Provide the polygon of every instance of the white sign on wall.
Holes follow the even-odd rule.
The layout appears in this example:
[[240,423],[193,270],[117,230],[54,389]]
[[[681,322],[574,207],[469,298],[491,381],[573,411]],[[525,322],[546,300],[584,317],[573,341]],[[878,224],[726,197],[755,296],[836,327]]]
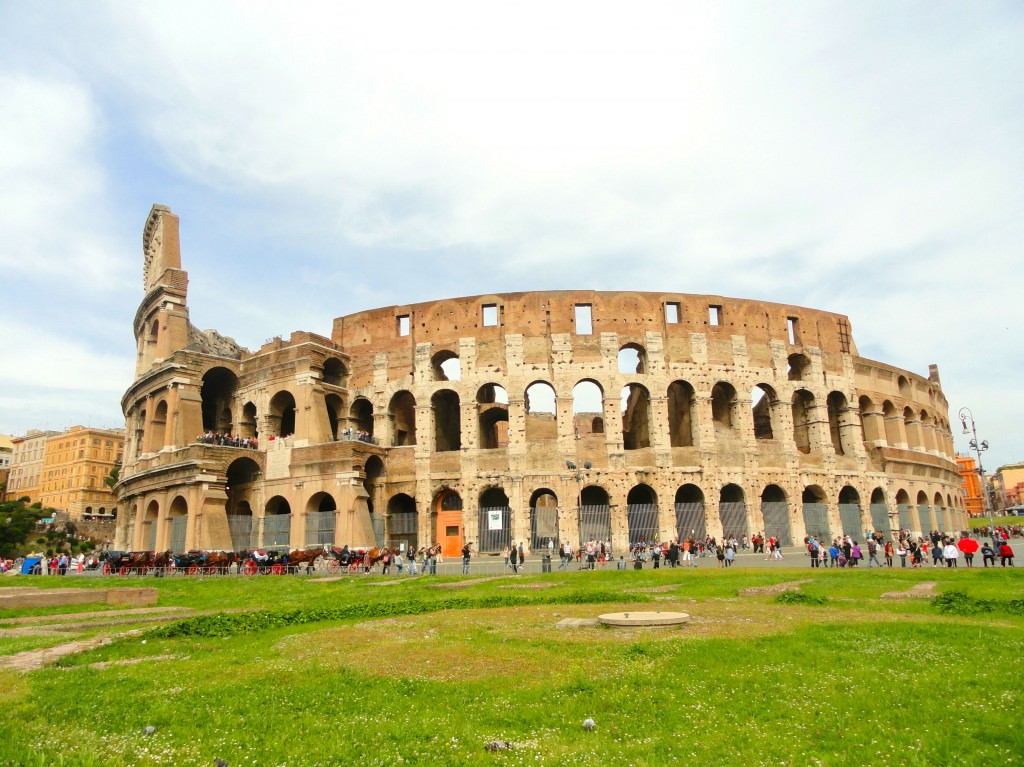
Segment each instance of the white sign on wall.
[[493,531],[502,529],[502,524],[503,510],[499,508],[500,509],[491,509],[487,510],[488,518],[488,529]]

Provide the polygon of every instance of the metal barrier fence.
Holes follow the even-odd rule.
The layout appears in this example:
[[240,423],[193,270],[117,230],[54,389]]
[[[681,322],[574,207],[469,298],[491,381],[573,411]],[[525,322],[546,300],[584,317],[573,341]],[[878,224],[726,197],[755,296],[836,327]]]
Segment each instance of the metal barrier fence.
[[173,552],[177,554],[183,553],[186,549],[187,516],[178,516],[169,519],[169,544],[168,548]]
[[820,503],[804,503],[802,511],[804,519],[806,534],[812,536],[821,541],[831,541],[831,533],[828,518],[827,505]]
[[860,512],[860,508],[858,504],[839,504],[839,508],[840,520],[843,534],[849,535],[855,540],[860,541],[864,534],[863,524],[861,520]]
[[249,514],[233,514],[227,516],[232,547],[235,551],[250,550],[257,548],[257,538],[253,523],[253,516]]
[[511,508],[507,507],[500,507],[480,508],[479,513],[479,539],[476,546],[478,552],[500,552],[507,546],[511,546]]
[[909,504],[900,504],[897,506],[900,529],[908,530],[912,529],[911,508]]
[[307,547],[320,546],[327,544],[333,544],[335,539],[336,517],[336,512],[332,510],[320,512],[306,512],[305,544]]
[[703,541],[706,537],[706,527],[704,507],[702,502],[694,502],[690,503],[675,503],[675,509],[677,538],[681,541],[691,537],[698,541]]
[[792,537],[789,516],[789,507],[786,501],[780,502],[762,502],[761,511],[764,524],[764,534],[766,538],[775,537],[781,545],[787,547],[792,545]]
[[578,509],[579,531],[579,540],[581,544],[591,541],[601,541],[610,542],[612,538],[611,531],[611,522],[610,505],[591,505],[589,506],[582,506]]
[[891,531],[891,523],[889,517],[889,513],[888,506],[884,504],[870,504],[870,513],[873,528],[888,535]]
[[738,541],[749,534],[746,506],[745,502],[722,502],[720,506],[720,515],[723,531],[723,539],[727,539],[731,534]]
[[560,543],[558,519],[558,507],[542,506],[531,508],[531,539],[530,546],[532,550],[546,549],[551,541],[557,550]]
[[262,545],[267,548],[274,547],[286,547],[290,546],[290,536],[291,514],[269,514],[263,518],[263,540]]
[[651,543],[660,541],[660,527],[657,504],[629,504],[627,508],[628,541],[631,548],[640,543]]

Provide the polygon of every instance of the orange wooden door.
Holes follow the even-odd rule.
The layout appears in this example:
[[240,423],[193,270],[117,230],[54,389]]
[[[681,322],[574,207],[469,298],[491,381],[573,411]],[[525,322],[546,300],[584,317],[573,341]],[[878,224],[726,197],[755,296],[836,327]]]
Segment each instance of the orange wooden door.
[[454,511],[441,511],[437,513],[436,540],[442,544],[443,557],[460,557],[463,544],[462,511]]

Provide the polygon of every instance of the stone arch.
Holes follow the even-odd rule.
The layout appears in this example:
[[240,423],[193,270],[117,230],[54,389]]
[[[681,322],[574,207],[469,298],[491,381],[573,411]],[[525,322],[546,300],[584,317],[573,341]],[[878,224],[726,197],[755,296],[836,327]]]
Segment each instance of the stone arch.
[[160,511],[160,503],[155,499],[151,499],[147,505],[144,514],[142,522],[142,529],[141,544],[143,550],[151,551],[155,551],[157,546],[157,528]]
[[[603,387],[596,381],[592,379],[582,379],[575,384],[572,391],[574,431],[578,438],[582,438],[590,434],[603,433],[605,425],[603,417],[604,413],[603,401],[604,395]],[[598,418],[601,431],[597,432],[594,427],[598,424]]]
[[737,541],[750,534],[745,499],[745,493],[740,485],[733,483],[728,483],[720,489],[719,518],[722,525],[723,540],[728,540],[730,535],[735,537]]
[[651,408],[649,391],[643,386],[634,382],[625,386],[621,391],[623,448],[628,451],[650,447],[651,443],[650,429],[651,423]]
[[335,543],[337,508],[337,503],[335,499],[330,493],[322,491],[313,494],[307,501],[305,508],[305,534],[304,545],[308,547],[324,546]]
[[374,434],[374,410],[373,405],[370,400],[364,397],[357,397],[352,403],[350,410],[350,421],[353,425],[353,428],[369,437],[372,441]]
[[696,399],[695,391],[692,385],[682,380],[677,380],[670,384],[667,391],[669,417],[670,447],[689,447],[694,445],[694,406]]
[[560,535],[558,513],[558,497],[551,489],[544,487],[537,489],[531,494],[529,503],[530,515],[531,550],[550,550],[557,547],[561,539]]
[[457,381],[461,380],[461,362],[457,353],[451,350],[442,350],[435,353],[431,359],[431,365],[435,381]]
[[335,357],[331,357],[326,359],[323,366],[322,379],[323,383],[329,385],[343,388],[347,385],[348,371],[344,363],[339,359]]
[[250,401],[244,404],[239,425],[240,436],[247,438],[253,438],[258,435],[257,426],[257,419],[258,417],[256,405]]
[[802,492],[802,513],[806,535],[815,537],[818,541],[831,541],[831,532],[828,515],[827,495],[819,485],[807,485]]
[[898,390],[901,397],[909,400],[912,396],[912,389],[909,381],[904,375],[899,375],[897,382]]
[[688,483],[679,487],[675,494],[675,515],[677,539],[681,540],[691,538],[697,541],[703,541],[707,535],[705,511],[705,499],[703,491],[696,484]]
[[224,367],[217,366],[209,369],[203,374],[200,394],[202,401],[203,430],[227,435],[233,433],[233,425],[232,408],[234,395],[239,383],[237,375],[232,371]]
[[418,513],[415,498],[402,492],[394,495],[388,500],[386,512],[387,516],[388,545],[399,547],[404,544],[406,549],[417,550],[419,546],[418,541]]
[[789,546],[793,544],[788,500],[785,490],[777,484],[770,484],[765,486],[760,497],[764,536],[773,537],[783,546]]
[[333,496],[329,492],[320,491],[311,495],[306,504],[306,514],[312,513],[335,512],[337,509],[337,504]]
[[902,531],[908,531],[912,529],[911,500],[909,493],[905,488],[900,488],[896,494],[895,499],[897,510],[899,529]]
[[291,526],[291,508],[289,502],[283,496],[275,495],[267,501],[264,508],[263,527],[263,538],[262,545],[267,548],[278,549],[286,549],[290,546],[291,540],[290,532]]
[[[367,494],[367,504],[369,513],[373,515],[379,506],[377,502],[384,485],[383,477],[385,473],[385,469],[382,459],[376,455],[371,455],[365,460],[363,486]],[[383,533],[382,525],[379,532]],[[376,545],[382,545],[381,541]]]
[[775,390],[767,384],[760,383],[752,388],[751,397],[752,414],[755,440],[774,440],[777,428],[775,412],[778,400]]
[[388,407],[392,422],[392,446],[411,446],[416,445],[416,420],[415,416],[416,400],[411,392],[404,390],[394,393]]
[[511,534],[511,510],[508,497],[503,487],[490,487],[481,492],[478,499],[479,517],[479,535],[478,550],[482,553],[501,551],[504,547],[513,545]]
[[811,436],[811,422],[814,403],[814,395],[806,389],[799,389],[793,393],[791,409],[792,409],[793,431],[794,441],[799,452],[806,454],[810,454],[812,445]]
[[846,421],[849,408],[846,397],[842,392],[833,391],[828,394],[826,401],[831,442],[836,455],[841,456],[845,455],[852,451],[849,441],[848,430]]
[[477,405],[479,433],[478,438],[479,449],[495,449],[507,447],[509,418],[508,405],[509,401],[507,391],[500,384],[489,383],[480,387],[477,393]]
[[912,450],[919,450],[923,448],[923,443],[920,426],[917,414],[911,407],[908,406],[903,409],[903,421],[906,434],[907,444],[908,448]]
[[330,433],[331,440],[335,440],[339,439],[339,424],[343,418],[344,410],[344,400],[337,394],[332,392],[325,395],[325,405]]
[[860,423],[864,441],[870,443],[874,443],[884,439],[884,435],[879,428],[878,418],[881,414],[875,404],[870,397],[863,395],[858,399],[858,408]]
[[626,516],[628,541],[630,547],[640,544],[650,544],[660,539],[660,526],[658,512],[657,495],[654,489],[647,484],[641,483],[631,488],[627,496]]
[[268,419],[268,428],[272,436],[282,438],[294,434],[296,423],[296,403],[294,395],[289,390],[280,390],[270,400]]
[[731,431],[738,422],[736,417],[737,399],[736,389],[729,382],[719,381],[712,388],[711,394],[712,416],[716,432]]
[[434,393],[431,399],[431,403],[434,419],[434,448],[435,452],[457,451],[461,449],[461,412],[460,401],[458,393],[449,389],[443,389]]
[[892,526],[889,517],[889,508],[885,492],[881,487],[877,487],[872,490],[869,503],[871,522],[874,529],[881,532],[889,533]]
[[150,442],[147,452],[154,452],[158,451],[163,447],[168,444],[167,437],[169,429],[168,404],[165,399],[160,399],[155,407],[151,425]]
[[841,488],[838,498],[838,505],[842,529],[843,533],[850,535],[859,540],[864,534],[864,526],[861,513],[861,500],[859,492],[853,487],[848,484]]
[[886,400],[882,403],[885,434],[885,440],[890,447],[897,447],[905,444],[901,431],[902,419],[895,405],[890,400]]
[[637,343],[629,343],[622,346],[619,350],[617,358],[618,368],[619,373],[628,375],[635,374],[643,374],[647,372],[647,353],[645,348],[641,345]]
[[808,380],[811,365],[810,360],[807,356],[801,353],[795,353],[788,356],[788,367],[787,376],[789,381],[804,381]]
[[528,443],[544,440],[556,440],[557,436],[556,393],[552,385],[545,381],[534,381],[525,389],[525,438]]
[[581,545],[593,541],[610,543],[612,539],[610,499],[607,490],[599,485],[587,485],[581,489],[580,496],[579,523],[579,538]]

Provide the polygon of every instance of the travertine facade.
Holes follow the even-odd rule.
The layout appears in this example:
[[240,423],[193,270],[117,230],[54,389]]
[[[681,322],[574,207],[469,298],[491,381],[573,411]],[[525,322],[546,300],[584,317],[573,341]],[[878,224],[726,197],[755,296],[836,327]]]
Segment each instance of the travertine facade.
[[[258,544],[299,547],[328,541],[358,545],[441,542],[452,554],[467,540],[487,551],[512,540],[545,546],[549,540],[605,539],[620,551],[631,541],[688,534],[751,534],[760,530],[797,542],[807,533],[862,535],[865,529],[953,530],[962,527],[963,510],[946,404],[936,368],[925,377],[858,356],[846,316],[811,309],[715,296],[618,292],[564,291],[489,295],[378,309],[337,318],[329,338],[299,331],[250,353],[213,331],[198,332],[188,321],[186,273],[181,269],[177,217],[155,205],[144,230],[146,294],[135,318],[138,359],[136,379],[123,398],[128,434],[121,484],[118,545],[135,549],[242,548]],[[259,439],[257,450],[197,442],[207,432]]]

